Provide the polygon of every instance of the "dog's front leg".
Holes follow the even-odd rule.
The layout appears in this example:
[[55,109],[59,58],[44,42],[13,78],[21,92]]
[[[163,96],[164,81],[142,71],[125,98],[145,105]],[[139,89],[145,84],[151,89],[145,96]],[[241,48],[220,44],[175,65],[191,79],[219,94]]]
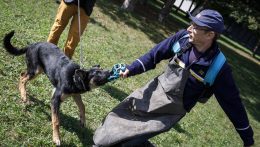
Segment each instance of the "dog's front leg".
[[60,146],[60,136],[59,127],[60,123],[59,114],[59,110],[61,102],[61,94],[60,90],[56,89],[53,95],[51,103],[52,119],[53,135],[53,142],[57,145],[55,146]]
[[73,98],[77,105],[79,109],[80,115],[80,123],[83,128],[86,124],[85,111],[85,106],[83,102],[80,94],[76,95],[74,95]]

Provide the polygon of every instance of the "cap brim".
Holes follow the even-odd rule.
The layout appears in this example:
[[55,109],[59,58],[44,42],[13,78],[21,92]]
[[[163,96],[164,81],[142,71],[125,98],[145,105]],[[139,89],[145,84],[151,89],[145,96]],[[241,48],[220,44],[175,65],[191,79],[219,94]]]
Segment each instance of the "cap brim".
[[188,12],[189,18],[197,25],[202,27],[206,27],[210,28],[210,27],[202,22],[197,18],[192,16],[190,12]]

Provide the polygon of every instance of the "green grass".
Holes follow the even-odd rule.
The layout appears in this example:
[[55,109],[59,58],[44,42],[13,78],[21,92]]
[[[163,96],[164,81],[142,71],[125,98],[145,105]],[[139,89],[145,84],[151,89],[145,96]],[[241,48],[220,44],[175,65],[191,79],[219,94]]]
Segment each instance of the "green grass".
[[[173,14],[164,25],[160,24],[156,21],[158,10],[160,3],[156,1],[153,3],[149,1],[149,6],[137,10],[133,13],[126,13],[119,9],[121,1],[112,0],[114,1],[98,0],[86,32],[83,35],[81,43],[83,55],[83,64],[85,68],[95,64],[99,64],[103,67],[109,69],[116,63],[130,63],[141,55],[145,53],[157,43],[187,25],[187,22],[178,15]],[[24,57],[14,57],[7,54],[1,46],[0,59],[0,79],[1,83],[0,96],[1,101],[0,106],[0,146],[53,146],[52,137],[50,103],[52,87],[46,76],[42,75],[28,84],[28,89],[29,97],[34,103],[28,106],[21,104],[17,86],[19,75],[25,68],[25,64]],[[100,124],[108,112],[133,91],[146,83],[150,79],[163,71],[164,67],[167,62],[163,62],[158,65],[156,69],[147,73],[126,79],[121,79],[94,90],[88,93],[83,94],[83,100],[86,106],[87,127],[83,128],[79,126],[78,110],[72,99],[69,99],[62,104],[61,109],[61,132],[62,144],[65,146],[91,146],[93,143],[92,139],[94,131]],[[170,131],[157,136],[150,140],[160,147],[177,146],[221,146],[233,147],[242,146],[242,142],[231,123],[213,97],[205,105],[199,104]],[[0,39],[9,31],[15,30],[16,32],[13,42],[17,46],[22,47],[30,43],[46,40],[55,16],[58,5],[52,0],[37,1],[31,0],[4,0],[0,4]],[[235,52],[236,46],[223,38],[220,42],[221,47],[228,59],[233,69],[234,77],[241,92],[241,98],[247,110],[251,124],[255,132],[256,147],[260,145],[260,98],[260,70],[259,63],[254,62]],[[60,39],[59,46],[62,48],[67,35],[66,29]],[[80,55],[80,48],[77,48],[74,60],[79,63]]]

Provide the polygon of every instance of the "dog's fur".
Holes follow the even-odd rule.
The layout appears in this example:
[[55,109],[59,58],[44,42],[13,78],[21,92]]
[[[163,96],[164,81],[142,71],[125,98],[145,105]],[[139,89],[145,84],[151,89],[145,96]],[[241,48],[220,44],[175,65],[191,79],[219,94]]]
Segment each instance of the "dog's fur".
[[85,107],[83,103],[81,98],[81,94],[87,91],[91,90],[91,88],[105,84],[109,80],[107,80],[110,75],[109,71],[102,70],[97,66],[93,67],[88,70],[80,69],[80,66],[72,62],[56,45],[46,42],[42,42],[31,44],[25,48],[19,49],[15,47],[11,44],[11,39],[14,34],[13,30],[4,37],[4,47],[6,51],[13,55],[18,56],[26,53],[27,70],[20,75],[19,88],[21,96],[23,102],[29,102],[26,96],[26,83],[34,78],[41,73],[44,72],[47,76],[52,84],[55,88],[52,98],[51,105],[52,116],[53,136],[53,140],[56,145],[60,146],[60,138],[59,127],[60,123],[59,114],[59,109],[61,102],[65,100],[66,97],[71,96],[73,97],[79,109],[80,113],[80,121],[81,125],[85,126]]

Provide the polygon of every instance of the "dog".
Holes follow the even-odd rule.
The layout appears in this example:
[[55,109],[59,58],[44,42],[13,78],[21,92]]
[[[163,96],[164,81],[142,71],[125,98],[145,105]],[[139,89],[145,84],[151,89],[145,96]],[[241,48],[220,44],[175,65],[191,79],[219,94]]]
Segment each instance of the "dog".
[[72,96],[77,105],[79,109],[80,115],[80,124],[85,127],[85,107],[83,103],[81,98],[81,94],[94,88],[103,85],[108,82],[108,79],[110,75],[110,71],[101,69],[98,65],[91,68],[87,70],[81,69],[79,65],[73,62],[55,45],[51,43],[45,42],[40,42],[31,44],[26,47],[19,49],[11,44],[11,39],[14,35],[14,30],[5,35],[3,42],[4,47],[7,52],[15,56],[26,54],[25,59],[26,57],[27,70],[20,75],[19,88],[20,93],[22,101],[26,103],[29,102],[26,95],[26,83],[34,78],[41,73],[44,72],[47,76],[54,87],[51,103],[52,122],[53,132],[53,141],[57,146],[61,145],[59,127],[60,123],[59,114],[59,109],[61,104],[67,97]]

